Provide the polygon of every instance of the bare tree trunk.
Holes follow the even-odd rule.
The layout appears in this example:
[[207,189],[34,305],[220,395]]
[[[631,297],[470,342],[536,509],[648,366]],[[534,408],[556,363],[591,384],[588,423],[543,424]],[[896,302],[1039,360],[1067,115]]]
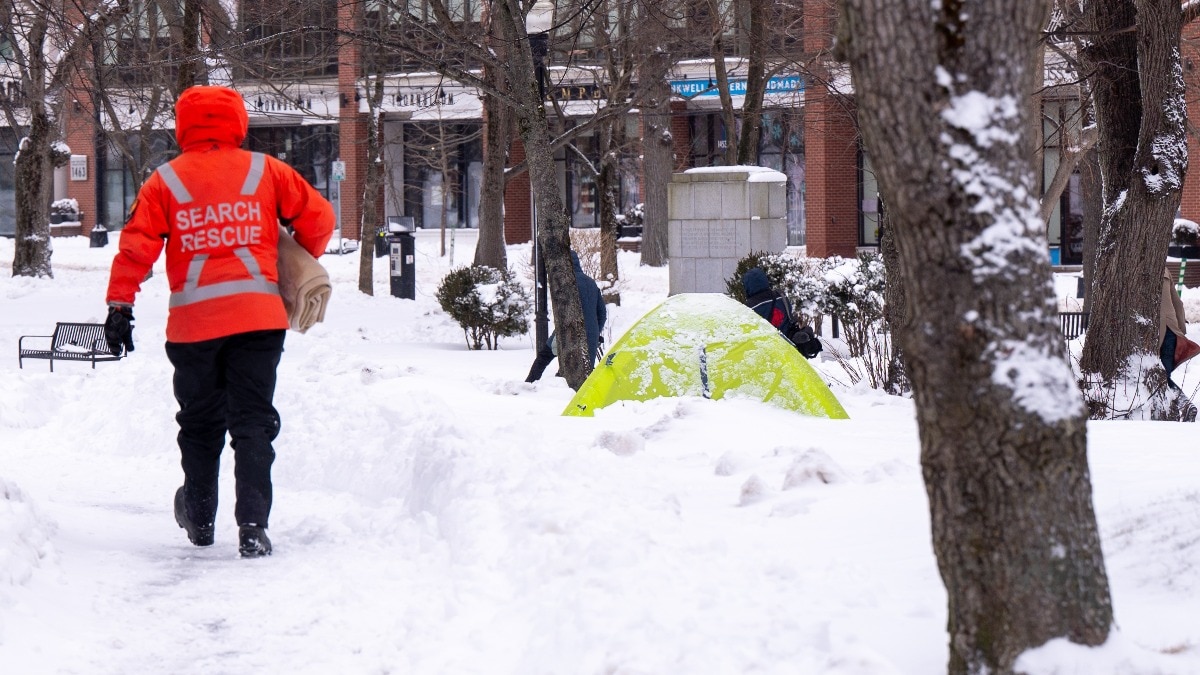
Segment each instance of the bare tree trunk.
[[53,169],[50,157],[53,129],[43,101],[29,100],[29,132],[21,142],[15,165],[15,202],[16,212],[15,235],[16,241],[12,271],[12,276],[52,277],[49,214]]
[[181,50],[176,87],[176,92],[181,92],[189,87],[201,83],[204,73],[202,58],[199,53],[200,39],[200,23],[202,10],[200,0],[184,0],[183,8],[182,23],[180,27],[181,39]]
[[[1104,190],[1104,208],[1100,230],[1095,273],[1090,288],[1090,324],[1080,361],[1093,418],[1125,417],[1147,404],[1153,418],[1179,418],[1178,394],[1167,387],[1166,373],[1157,360],[1161,281],[1174,215],[1180,202],[1187,161],[1183,78],[1179,55],[1181,9],[1178,0],[1094,0],[1088,19],[1097,36],[1080,52],[1086,71],[1095,73],[1091,81],[1100,136],[1098,147]],[[1149,401],[1128,398],[1124,392],[1134,390],[1139,382],[1147,384]],[[1136,32],[1117,30],[1136,25]]]
[[749,22],[746,40],[747,52],[747,80],[742,111],[742,122],[736,154],[736,163],[740,165],[757,165],[762,126],[763,104],[767,84],[765,56],[766,44],[766,4],[772,0],[749,0]]
[[617,221],[619,192],[621,187],[618,170],[620,139],[620,130],[625,122],[618,117],[601,125],[600,140],[601,156],[599,170],[596,180],[599,203],[600,231],[600,260],[601,278],[597,279],[605,300],[620,305],[620,294],[617,288],[619,273],[617,261],[617,243],[619,226]]
[[671,62],[664,53],[654,52],[646,57],[641,69],[640,85],[643,89],[642,99],[643,140],[643,165],[645,192],[641,264],[658,267],[667,264],[669,254],[667,248],[668,187],[674,167],[674,155],[673,140],[670,128],[670,89],[666,79]]
[[890,333],[887,375],[884,382],[884,390],[893,395],[902,395],[911,391],[911,384],[908,378],[896,335],[901,326],[909,319],[908,312],[910,308],[905,299],[903,276],[900,270],[900,256],[886,211],[881,215],[880,226],[880,250],[885,269],[886,286],[885,291],[884,317],[887,329]]
[[559,189],[551,144],[551,135],[543,100],[536,78],[531,47],[524,28],[524,19],[519,0],[498,0],[493,7],[498,19],[507,22],[506,29],[518,38],[507,62],[514,96],[521,105],[515,110],[519,132],[525,147],[530,181],[537,209],[538,239],[550,293],[560,369],[568,385],[577,390],[581,386],[592,368],[579,293],[570,256],[569,221]]
[[[512,131],[512,115],[507,106],[495,96],[485,93],[482,97],[485,119],[483,141],[483,172],[479,211],[479,233],[474,260],[475,265],[485,265],[499,269],[507,269],[506,247],[504,227],[504,212],[505,169]],[[489,64],[483,64],[483,78],[498,88],[507,90],[502,70]],[[502,22],[489,22],[494,36],[501,37],[495,32],[503,26]],[[496,38],[491,42],[499,49],[505,49],[506,40]]]
[[440,194],[438,219],[439,235],[439,257],[445,257],[447,252],[446,242],[447,226],[447,216],[450,200],[451,179],[447,154],[445,134],[445,122],[439,122],[436,126],[438,135],[437,152],[437,168],[440,179]]
[[[1037,184],[1025,139],[1032,121],[1023,102],[1039,73],[1031,67],[1035,37],[1044,22],[1045,3],[1038,0],[973,0],[943,3],[932,12],[926,0],[843,0],[845,28],[862,133],[875,165],[895,237],[906,298],[906,319],[895,330],[913,385],[922,449],[922,465],[930,506],[934,549],[949,598],[949,674],[1010,674],[1019,654],[1060,636],[1088,646],[1104,643],[1112,622],[1111,602],[1093,508],[1086,451],[1086,413],[1067,362],[1054,313],[1044,228],[1037,216]],[[985,121],[969,112],[976,102],[988,105]],[[912,72],[941,73],[939,78],[913,79]]]
[[369,112],[367,122],[367,158],[363,192],[361,199],[359,289],[364,294],[373,295],[374,246],[377,228],[381,220],[379,210],[383,187],[384,176],[382,152],[383,148],[381,123],[379,107],[383,97],[383,77],[367,78],[371,86],[367,96]]
[[1080,174],[1083,212],[1082,217],[1083,243],[1083,287],[1085,291],[1083,310],[1090,312],[1092,294],[1091,290],[1096,268],[1100,224],[1102,220],[1103,202],[1103,186],[1097,151],[1093,147],[1080,162]]
[[721,116],[725,130],[725,141],[724,160],[727,165],[734,165],[738,163],[738,145],[734,140],[737,135],[737,121],[733,103],[725,60],[725,49],[723,37],[725,22],[720,13],[720,3],[716,0],[709,0],[711,16],[716,17],[710,47],[710,55],[713,61],[715,78],[721,105]]

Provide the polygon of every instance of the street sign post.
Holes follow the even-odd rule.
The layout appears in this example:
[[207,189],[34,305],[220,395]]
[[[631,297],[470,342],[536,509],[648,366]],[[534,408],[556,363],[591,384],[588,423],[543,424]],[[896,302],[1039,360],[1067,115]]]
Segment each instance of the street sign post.
[[345,179],[346,163],[340,160],[336,160],[332,162],[331,178],[334,183],[334,187],[336,190],[336,220],[338,239],[338,255],[344,254],[344,245],[342,235],[341,200],[341,184]]

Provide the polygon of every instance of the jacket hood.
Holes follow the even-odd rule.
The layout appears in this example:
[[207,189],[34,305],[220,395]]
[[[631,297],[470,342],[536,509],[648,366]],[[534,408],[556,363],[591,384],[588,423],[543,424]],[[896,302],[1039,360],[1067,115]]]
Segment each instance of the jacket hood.
[[570,250],[570,255],[573,266],[576,272],[582,272],[581,262],[577,254],[574,250]]
[[222,147],[239,147],[246,137],[248,126],[248,116],[241,95],[229,88],[218,86],[195,86],[187,89],[180,96],[175,105],[176,121],[176,138],[182,151],[206,149],[213,146]]
[[743,276],[742,281],[747,298],[769,289],[769,282],[766,273],[762,268],[756,267],[747,271]]

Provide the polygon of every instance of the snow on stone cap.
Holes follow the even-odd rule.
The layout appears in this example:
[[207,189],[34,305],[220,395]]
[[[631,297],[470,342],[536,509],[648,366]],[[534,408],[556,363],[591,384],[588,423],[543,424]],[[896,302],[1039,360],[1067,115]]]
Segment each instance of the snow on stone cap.
[[729,165],[725,166],[698,167],[686,170],[684,174],[746,173],[748,174],[747,182],[787,182],[787,176],[781,172],[765,167],[750,165]]

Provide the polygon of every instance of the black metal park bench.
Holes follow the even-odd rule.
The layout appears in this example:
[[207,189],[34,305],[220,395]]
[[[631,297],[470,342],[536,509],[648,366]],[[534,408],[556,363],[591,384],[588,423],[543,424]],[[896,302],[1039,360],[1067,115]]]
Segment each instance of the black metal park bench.
[[[19,367],[23,369],[23,359],[49,359],[51,373],[55,361],[91,361],[93,370],[97,362],[118,360],[123,357],[111,353],[104,335],[104,324],[58,322],[52,336],[20,336],[19,341]],[[48,348],[27,348],[24,343],[25,339],[38,340],[49,340]]]
[[1067,311],[1059,313],[1061,332],[1066,340],[1072,340],[1077,338],[1085,333],[1088,326],[1089,316],[1089,312],[1076,312]]

